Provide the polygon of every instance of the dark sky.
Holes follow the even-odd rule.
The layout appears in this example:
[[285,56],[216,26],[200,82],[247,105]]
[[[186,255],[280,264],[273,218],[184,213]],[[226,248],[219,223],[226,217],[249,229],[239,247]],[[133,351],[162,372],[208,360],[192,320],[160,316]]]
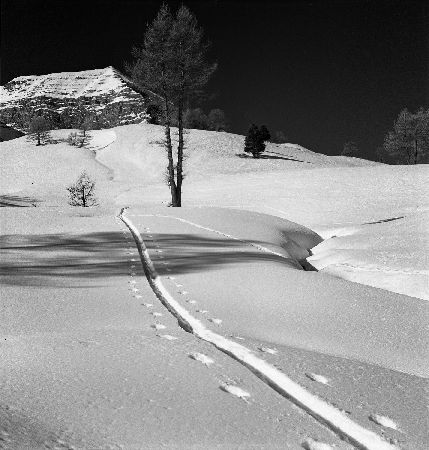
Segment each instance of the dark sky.
[[[207,88],[215,97],[204,104],[203,108],[219,107],[224,109],[230,121],[232,131],[244,134],[251,122],[267,125],[271,132],[283,130],[291,142],[298,143],[312,150],[328,154],[339,154],[345,141],[355,139],[364,156],[371,157],[402,107],[414,110],[420,106],[429,107],[429,2],[408,0],[242,1],[201,1],[184,1],[196,15],[208,38],[212,43],[210,58],[218,61],[219,69]],[[152,21],[162,2],[130,0],[1,0],[2,38],[1,85],[20,75],[85,70],[110,66],[122,70],[124,61],[129,60],[131,46],[142,42],[146,25]],[[179,2],[170,1],[170,5],[175,8]]]

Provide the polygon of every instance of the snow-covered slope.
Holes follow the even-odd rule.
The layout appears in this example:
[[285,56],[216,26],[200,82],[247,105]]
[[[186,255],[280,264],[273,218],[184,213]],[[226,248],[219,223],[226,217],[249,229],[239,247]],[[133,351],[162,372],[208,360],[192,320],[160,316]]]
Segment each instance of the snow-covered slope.
[[24,131],[27,127],[30,119],[37,112],[49,117],[55,128],[70,128],[77,127],[79,109],[85,109],[87,115],[93,113],[100,126],[107,127],[131,123],[138,123],[147,118],[146,109],[148,105],[156,96],[148,91],[143,94],[137,90],[130,80],[112,67],[102,69],[90,70],[79,72],[67,72],[42,75],[19,76],[0,88],[0,117],[3,122],[13,127]]
[[[415,297],[427,298],[421,276],[427,271],[425,216],[429,206],[424,191],[428,173],[426,166],[387,166],[353,159],[322,156],[294,144],[270,145],[264,159],[242,157],[243,136],[192,130],[187,136],[188,154],[183,200],[185,208],[165,208],[170,196],[162,176],[166,163],[164,151],[158,144],[163,128],[143,123],[94,132],[90,147],[79,149],[63,142],[70,130],[55,131],[56,143],[38,147],[22,138],[0,144],[0,202],[5,206],[38,206],[27,208],[1,208],[2,257],[0,376],[3,393],[0,408],[0,443],[9,449],[70,448],[262,448],[351,449],[342,428],[357,428],[361,437],[369,436],[374,445],[359,448],[426,449],[426,411],[424,389],[427,384],[427,333],[428,302]],[[95,180],[101,207],[87,209],[67,207],[67,186],[84,170]],[[142,269],[139,252],[129,232],[114,221],[120,207],[131,205],[126,214],[141,234],[158,277],[149,284]],[[193,332],[173,312],[172,305],[195,325]],[[321,272],[301,270],[306,257]],[[161,302],[156,286],[169,296],[170,305]],[[324,419],[325,412],[334,413],[333,422]],[[308,397],[304,405],[289,399]],[[217,347],[208,344],[212,336]]]
[[[429,299],[427,247],[428,235],[424,214],[429,208],[426,192],[428,169],[426,165],[408,166],[388,166],[354,158],[332,157],[316,153],[294,144],[268,144],[264,158],[254,159],[242,154],[244,136],[227,133],[190,130],[187,136],[186,178],[183,188],[184,206],[232,207],[270,214],[307,226],[325,238],[335,237],[315,248],[311,262],[317,269],[354,281],[421,298]],[[158,144],[163,135],[163,127],[147,124],[120,126],[113,130],[99,131],[111,145],[100,145],[96,158],[93,153],[61,143],[40,148],[28,143],[22,138],[2,144],[1,185],[2,193],[17,200],[18,196],[45,201],[49,204],[67,204],[67,193],[63,186],[70,184],[86,166],[96,179],[98,194],[104,203],[113,201],[119,205],[166,205],[169,201],[169,192],[164,182],[166,159],[163,148]],[[58,131],[59,135],[66,137],[67,131]],[[384,222],[399,216],[401,220]],[[115,139],[108,138],[109,133],[114,133]]]

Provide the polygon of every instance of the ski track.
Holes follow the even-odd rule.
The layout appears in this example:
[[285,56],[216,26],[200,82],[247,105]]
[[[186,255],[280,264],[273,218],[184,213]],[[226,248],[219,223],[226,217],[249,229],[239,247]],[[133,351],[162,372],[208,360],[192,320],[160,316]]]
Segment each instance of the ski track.
[[[146,246],[138,230],[129,218],[125,217],[126,208],[122,208],[118,217],[128,227],[136,243],[145,274],[152,289],[160,301],[177,320],[182,329],[211,344],[246,367],[266,384],[287,399],[291,401],[318,421],[332,430],[341,438],[361,449],[372,450],[400,450],[397,446],[387,442],[384,438],[353,421],[338,409],[310,392],[265,361],[256,356],[246,347],[208,329],[175,299],[165,287],[153,264]],[[261,246],[247,242],[221,232],[177,217],[156,215],[139,215],[139,217],[163,217],[180,221],[253,246],[259,249],[285,258],[284,256]]]

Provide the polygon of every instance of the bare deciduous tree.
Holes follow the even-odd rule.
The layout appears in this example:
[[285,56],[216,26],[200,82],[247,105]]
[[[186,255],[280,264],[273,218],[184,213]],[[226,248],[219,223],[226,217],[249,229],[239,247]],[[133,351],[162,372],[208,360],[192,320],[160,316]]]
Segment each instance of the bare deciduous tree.
[[51,140],[51,136],[50,132],[51,128],[51,125],[48,120],[41,116],[37,116],[32,119],[30,123],[27,139],[33,142],[36,142],[36,147],[47,143]]
[[384,149],[390,156],[400,162],[405,162],[408,164],[414,164],[427,162],[429,158],[429,109],[419,108],[416,113],[409,112],[407,109],[403,109],[395,120],[393,130],[388,132],[384,141]]
[[68,187],[67,189],[69,193],[69,204],[73,206],[79,206],[84,207],[97,206],[98,202],[95,196],[95,183],[89,176],[86,172],[83,172],[75,183]]

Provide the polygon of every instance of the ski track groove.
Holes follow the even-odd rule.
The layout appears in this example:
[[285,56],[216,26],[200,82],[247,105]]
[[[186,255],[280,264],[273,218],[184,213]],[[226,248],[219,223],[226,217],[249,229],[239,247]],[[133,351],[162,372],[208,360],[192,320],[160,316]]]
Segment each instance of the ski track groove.
[[[247,368],[270,387],[313,417],[319,422],[330,429],[342,439],[361,449],[370,450],[399,450],[399,447],[388,442],[384,438],[353,421],[338,409],[313,394],[295,382],[273,366],[253,354],[248,348],[206,328],[201,321],[192,316],[169,292],[163,284],[150,258],[148,250],[138,230],[132,222],[125,216],[126,208],[122,208],[118,216],[129,229],[133,236],[138,249],[145,274],[152,289],[157,297],[166,308],[178,321],[179,326],[186,331],[211,344]],[[275,254],[284,258],[284,256],[258,245],[246,242],[223,233],[176,217],[156,215],[139,215],[139,217],[162,217],[178,220],[195,226],[253,246],[263,251]]]

